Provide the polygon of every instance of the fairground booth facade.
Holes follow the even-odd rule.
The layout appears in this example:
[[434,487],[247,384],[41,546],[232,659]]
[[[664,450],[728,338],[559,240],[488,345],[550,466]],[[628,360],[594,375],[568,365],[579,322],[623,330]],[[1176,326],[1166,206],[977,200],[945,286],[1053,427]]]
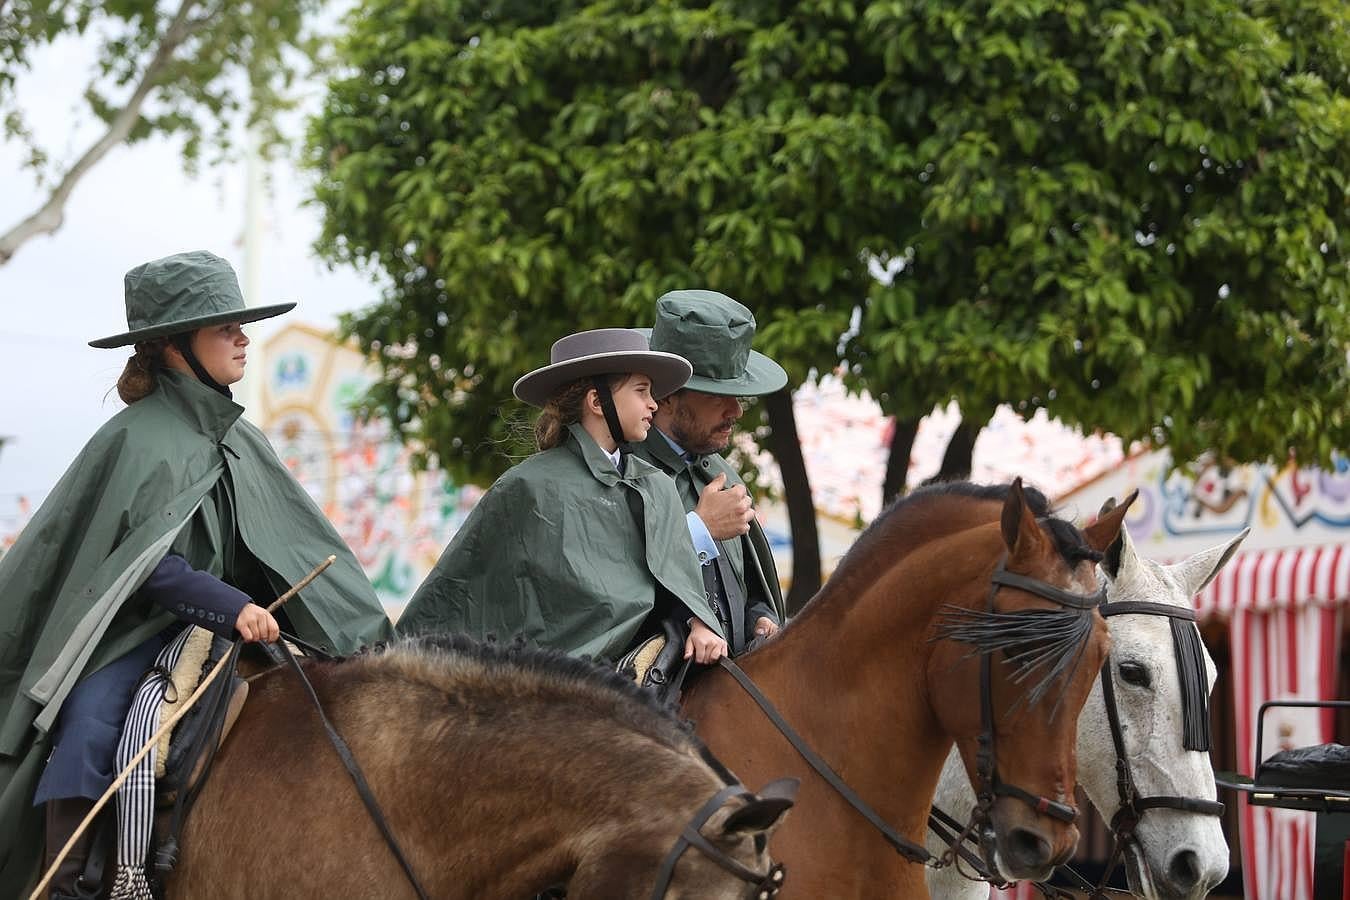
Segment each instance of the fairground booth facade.
[[[1350,603],[1350,465],[1340,461],[1334,471],[1293,466],[1225,466],[1204,460],[1173,472],[1167,450],[1132,455],[1112,470],[1059,498],[1062,506],[1082,520],[1093,516],[1106,499],[1140,491],[1126,523],[1141,554],[1163,562],[1176,561],[1251,529],[1239,552],[1194,601],[1202,633],[1220,671],[1212,705],[1215,768],[1251,774],[1256,752],[1257,710],[1270,699],[1319,700],[1349,697],[1343,654],[1346,603]],[[1253,806],[1226,790],[1220,798],[1229,805],[1225,824],[1244,895],[1255,900],[1311,900],[1314,813]],[[1322,709],[1272,708],[1266,715],[1260,759],[1281,750],[1345,740],[1345,721]]]

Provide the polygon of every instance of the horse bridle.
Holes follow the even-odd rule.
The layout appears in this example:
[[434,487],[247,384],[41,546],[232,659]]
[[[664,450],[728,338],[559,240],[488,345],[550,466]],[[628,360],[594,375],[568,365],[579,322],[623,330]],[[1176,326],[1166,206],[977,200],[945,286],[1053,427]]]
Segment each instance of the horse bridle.
[[[1104,704],[1116,757],[1117,785],[1119,807],[1109,824],[1113,842],[1112,851],[1098,883],[1094,885],[1069,867],[1062,869],[1076,884],[1077,889],[1089,891],[1089,900],[1104,897],[1119,890],[1106,886],[1128,845],[1138,845],[1136,830],[1144,812],[1150,809],[1166,808],[1203,815],[1223,816],[1226,805],[1217,801],[1172,795],[1143,796],[1136,786],[1125,745],[1111,670],[1109,653],[1100,672]],[[1173,620],[1196,622],[1195,610],[1166,604],[1142,601],[1103,602],[1097,607],[1103,618],[1131,614],[1163,616]],[[1005,887],[995,874],[992,865],[986,868],[980,866],[977,859],[960,845],[963,837],[953,837],[949,829],[954,823],[945,813],[934,807],[929,826],[966,862],[974,867],[981,879]],[[1038,882],[1034,885],[1047,897],[1064,897],[1075,896],[1050,885]]]
[[[961,842],[986,823],[995,796],[1011,796],[1028,802],[1039,812],[1070,822],[1076,820],[1078,813],[1074,807],[1038,796],[998,779],[994,757],[991,676],[988,669],[989,654],[981,653],[981,700],[983,733],[980,739],[981,771],[991,797],[985,810],[986,819],[981,823],[979,807],[972,814],[972,820],[957,838],[948,841],[951,848],[939,858],[920,845],[899,834],[845,782],[787,721],[744,671],[728,657],[719,658],[719,664],[751,698],[775,727],[805,761],[837,794],[874,827],[894,850],[909,861],[935,869],[953,865],[962,853]],[[1002,586],[1017,587],[1065,607],[1088,610],[1099,607],[1105,596],[1105,587],[1093,595],[1078,595],[1030,577],[1007,572],[1002,558],[992,576],[987,606],[992,611],[995,594]]]
[[[766,873],[757,873],[730,856],[702,835],[700,829],[707,821],[727,800],[737,797],[755,799],[756,795],[740,784],[732,784],[723,788],[710,798],[696,813],[680,834],[659,869],[651,900],[662,900],[666,895],[677,863],[687,849],[694,847],[723,869],[754,887],[756,900],[770,900],[777,895],[784,881],[785,867],[780,863],[772,865]],[[793,781],[789,779],[771,783],[761,793],[771,795],[776,787]]]
[[[1218,801],[1172,795],[1142,796],[1135,783],[1124,741],[1108,655],[1101,673],[1102,691],[1116,757],[1117,787],[1120,806],[1109,824],[1113,840],[1113,848],[1102,877],[1091,897],[1105,896],[1106,882],[1129,844],[1139,844],[1135,831],[1144,812],[1150,809],[1166,808],[1203,815],[1219,817],[1225,813],[1225,804]],[[1196,615],[1193,609],[1144,601],[1122,601],[1103,604],[1100,611],[1103,617],[1131,614],[1152,615],[1196,623]]]
[[[1038,813],[1070,824],[1077,821],[1079,813],[1075,806],[1035,794],[999,778],[996,761],[991,654],[986,652],[980,655],[981,729],[977,744],[975,786],[977,801],[962,837],[975,834],[989,870],[996,871],[994,862],[995,838],[992,823],[992,811],[998,797],[1009,797],[1027,803]],[[1104,585],[1093,595],[1080,595],[1030,577],[1006,571],[1006,556],[1001,559],[992,576],[987,608],[992,614],[997,593],[1001,587],[1012,587],[1035,595],[1065,608],[1078,610],[1089,614],[1105,601],[1106,589]],[[956,853],[950,850],[943,858],[955,863]]]

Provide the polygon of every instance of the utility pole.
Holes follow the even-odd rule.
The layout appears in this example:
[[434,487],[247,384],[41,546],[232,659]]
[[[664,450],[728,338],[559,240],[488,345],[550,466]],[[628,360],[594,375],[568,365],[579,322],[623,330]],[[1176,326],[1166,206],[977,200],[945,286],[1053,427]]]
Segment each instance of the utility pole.
[[[249,126],[244,144],[245,164],[245,193],[243,235],[244,254],[242,287],[246,305],[250,306],[261,305],[267,301],[261,296],[263,229],[263,185],[260,140],[256,129]],[[263,351],[263,341],[254,339],[248,348],[245,375],[236,389],[237,399],[245,409],[244,415],[257,426],[262,427],[264,392],[266,373]]]

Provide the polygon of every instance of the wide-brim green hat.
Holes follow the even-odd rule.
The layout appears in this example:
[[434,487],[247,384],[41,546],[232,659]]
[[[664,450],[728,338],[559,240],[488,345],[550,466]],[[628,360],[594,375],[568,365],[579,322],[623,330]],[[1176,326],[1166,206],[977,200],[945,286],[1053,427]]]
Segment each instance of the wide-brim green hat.
[[518,399],[537,407],[543,407],[560,387],[581,378],[626,373],[639,373],[651,378],[653,397],[659,399],[682,387],[691,374],[690,362],[677,355],[649,350],[647,338],[637,330],[624,328],[602,328],[571,334],[557,340],[551,348],[550,364],[527,373],[515,382],[513,392]]
[[280,315],[293,309],[296,304],[291,302],[249,308],[245,305],[235,272],[226,260],[207,251],[192,251],[172,255],[140,265],[126,274],[124,283],[128,332],[88,342],[94,348],[113,348],[225,323],[250,323]]
[[667,293],[658,299],[655,326],[651,329],[638,329],[649,338],[651,349],[681,356],[691,362],[693,374],[685,385],[685,389],[723,396],[755,397],[773,393],[783,388],[789,379],[785,370],[770,358],[751,348],[756,329],[756,320],[748,308],[724,294],[706,290],[680,290]]

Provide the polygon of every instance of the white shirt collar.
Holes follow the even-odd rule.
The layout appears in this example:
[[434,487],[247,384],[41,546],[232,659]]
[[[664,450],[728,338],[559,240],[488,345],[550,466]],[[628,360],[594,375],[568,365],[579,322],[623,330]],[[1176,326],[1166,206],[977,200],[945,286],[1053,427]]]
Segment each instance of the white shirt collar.
[[615,466],[616,470],[619,470],[621,459],[621,452],[617,447],[613,452],[605,451],[601,448],[602,450]]

